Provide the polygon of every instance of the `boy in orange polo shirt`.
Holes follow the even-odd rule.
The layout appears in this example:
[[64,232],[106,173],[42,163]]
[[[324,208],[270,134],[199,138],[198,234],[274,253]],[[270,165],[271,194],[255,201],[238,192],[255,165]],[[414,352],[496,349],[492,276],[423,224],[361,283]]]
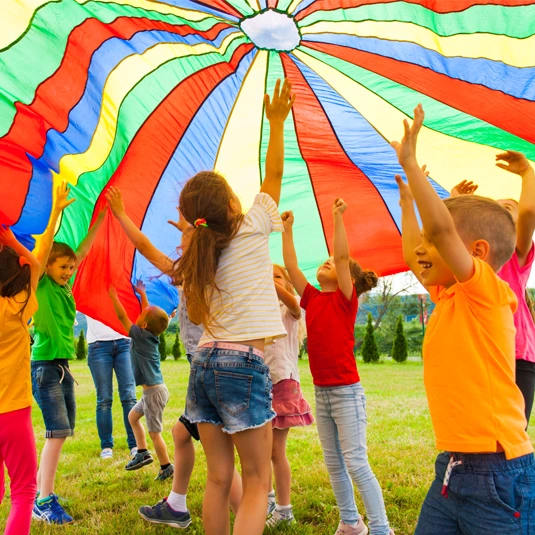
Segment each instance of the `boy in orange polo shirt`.
[[[535,462],[532,446],[527,435],[522,394],[515,383],[514,313],[518,301],[508,285],[495,274],[511,256],[515,247],[515,227],[511,215],[495,201],[477,196],[463,196],[442,201],[418,165],[416,158],[416,140],[425,115],[420,104],[416,109],[412,128],[404,121],[405,132],[401,143],[392,142],[409,182],[409,186],[397,175],[402,211],[403,250],[407,264],[430,293],[437,306],[431,317],[424,342],[424,381],[438,449],[445,450],[436,460],[436,476],[423,505],[415,535],[527,535],[535,526]],[[415,200],[423,225],[421,232],[414,208]]]

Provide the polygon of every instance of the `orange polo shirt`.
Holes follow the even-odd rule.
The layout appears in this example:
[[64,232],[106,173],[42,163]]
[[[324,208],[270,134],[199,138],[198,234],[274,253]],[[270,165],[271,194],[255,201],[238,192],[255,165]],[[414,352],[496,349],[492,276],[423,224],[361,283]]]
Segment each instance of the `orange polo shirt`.
[[436,307],[431,316],[424,342],[424,381],[438,449],[462,453],[480,453],[504,450],[507,460],[534,452],[526,430],[523,396],[515,383],[515,331],[513,315],[517,307],[517,298],[507,283],[501,280],[487,263],[474,258],[475,274],[468,282],[455,284],[449,288],[431,287],[430,293]]

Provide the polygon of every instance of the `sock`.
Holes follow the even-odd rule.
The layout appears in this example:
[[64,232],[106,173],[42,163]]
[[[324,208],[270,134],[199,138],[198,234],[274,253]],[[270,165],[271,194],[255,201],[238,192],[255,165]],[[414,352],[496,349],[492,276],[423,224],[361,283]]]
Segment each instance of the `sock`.
[[286,505],[284,506],[277,504],[276,509],[278,511],[281,513],[285,514],[289,513],[292,509],[292,505]]
[[160,465],[161,469],[162,470],[163,470],[167,469],[170,465],[172,463],[168,463],[164,465]]
[[146,453],[149,450],[145,449],[138,449],[137,453],[140,454]]
[[187,512],[186,499],[186,494],[182,495],[171,491],[167,499],[167,504],[174,510],[178,512]]
[[39,498],[35,501],[37,501],[37,505],[40,506],[44,504],[49,503],[52,499],[52,497],[50,496],[48,496],[44,498]]

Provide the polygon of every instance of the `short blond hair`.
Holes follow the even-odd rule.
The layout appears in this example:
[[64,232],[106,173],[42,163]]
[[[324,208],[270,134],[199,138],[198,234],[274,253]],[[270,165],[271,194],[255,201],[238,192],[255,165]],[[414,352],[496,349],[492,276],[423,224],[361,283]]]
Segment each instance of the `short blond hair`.
[[489,265],[497,272],[512,256],[515,249],[516,239],[516,228],[511,213],[497,202],[491,199],[474,195],[461,195],[444,201],[454,221],[456,229],[463,241],[473,241],[482,239],[488,242],[490,246]]

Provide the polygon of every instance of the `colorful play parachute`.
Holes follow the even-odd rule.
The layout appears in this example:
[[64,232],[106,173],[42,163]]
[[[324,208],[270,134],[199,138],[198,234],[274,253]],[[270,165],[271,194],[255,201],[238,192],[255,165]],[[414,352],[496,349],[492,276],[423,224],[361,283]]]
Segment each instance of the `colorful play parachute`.
[[[281,209],[295,212],[298,256],[307,276],[312,279],[317,265],[328,256],[332,237],[331,206],[334,198],[341,195],[349,204],[346,220],[352,253],[363,265],[386,275],[405,269],[401,254],[399,206],[394,174],[402,172],[388,142],[401,136],[402,122],[421,101],[427,114],[419,148],[420,161],[427,164],[441,196],[463,178],[478,181],[481,194],[496,197],[518,197],[520,180],[494,167],[494,155],[503,149],[519,150],[535,160],[535,2],[523,0],[62,0],[3,0],[0,15],[0,223],[11,225],[19,238],[30,242],[45,231],[52,205],[54,185],[67,180],[77,201],[66,210],[56,237],[76,247],[104,202],[104,191],[110,184],[121,188],[129,215],[161,250],[174,256],[181,237],[166,221],[177,217],[176,206],[181,187],[198,170],[215,169],[223,173],[247,207],[261,185],[269,129],[263,111],[263,94],[285,75],[292,80],[297,99],[285,130],[286,158]],[[133,317],[140,308],[131,282],[145,279],[151,300],[170,310],[177,304],[176,290],[137,253],[108,213],[90,255],[81,268],[73,288],[79,309],[118,328],[105,289],[113,282]],[[272,239],[273,260],[281,258],[280,236]]]

